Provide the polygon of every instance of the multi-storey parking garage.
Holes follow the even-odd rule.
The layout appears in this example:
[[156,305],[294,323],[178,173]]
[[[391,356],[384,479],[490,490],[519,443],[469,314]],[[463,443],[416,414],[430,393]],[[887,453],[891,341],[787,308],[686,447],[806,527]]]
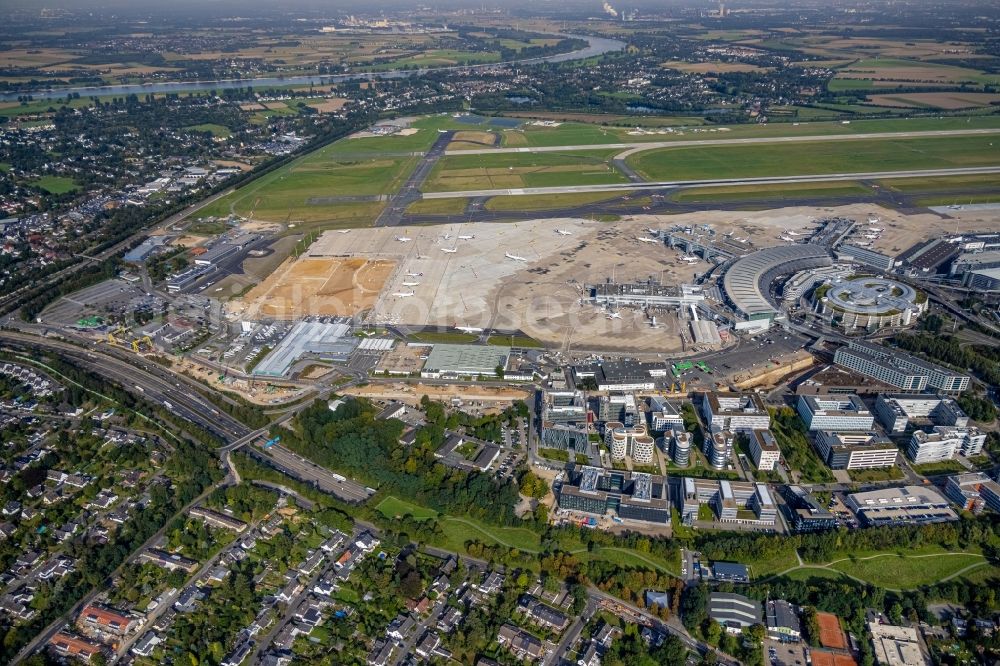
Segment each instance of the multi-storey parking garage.
[[876,277],[857,277],[848,279],[833,279],[817,289],[814,296],[819,310],[831,323],[849,330],[864,328],[872,330],[889,326],[908,326],[927,308],[926,298],[908,285],[888,279]]
[[727,269],[722,282],[723,290],[730,304],[745,321],[736,324],[737,329],[767,328],[779,313],[779,309],[768,297],[770,285],[780,276],[804,270],[832,265],[832,260],[828,250],[821,246],[809,244],[797,244],[763,249],[736,260]]

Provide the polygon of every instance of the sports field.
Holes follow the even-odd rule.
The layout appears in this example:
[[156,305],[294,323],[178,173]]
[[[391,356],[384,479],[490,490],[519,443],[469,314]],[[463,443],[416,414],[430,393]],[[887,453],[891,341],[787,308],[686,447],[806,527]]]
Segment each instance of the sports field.
[[648,180],[686,180],[746,177],[758,177],[965,167],[1000,165],[1000,140],[981,136],[958,136],[938,138],[891,139],[783,144],[766,144],[657,149],[634,154],[626,160],[629,165]]
[[552,186],[619,183],[627,182],[627,178],[611,164],[611,159],[617,150],[573,151],[565,153],[513,153],[490,155],[449,155],[442,158],[435,167],[424,186],[424,191],[453,191],[504,188],[541,187]]

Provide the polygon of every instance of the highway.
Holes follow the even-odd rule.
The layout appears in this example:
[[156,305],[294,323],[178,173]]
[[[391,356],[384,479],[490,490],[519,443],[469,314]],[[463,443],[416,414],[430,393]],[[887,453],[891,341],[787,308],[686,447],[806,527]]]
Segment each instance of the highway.
[[445,155],[492,155],[497,154],[567,152],[620,149],[626,151],[615,158],[623,159],[632,154],[655,149],[706,146],[840,141],[891,139],[934,138],[975,135],[993,135],[1000,134],[1000,129],[960,129],[958,130],[941,130],[894,132],[819,135],[768,137],[700,139],[657,141],[642,142],[638,141],[601,144],[583,144],[564,146],[549,146],[480,148],[465,150],[447,150]]
[[735,178],[677,181],[657,181],[567,186],[454,191],[442,192],[426,192],[422,194],[422,199],[439,199],[481,197],[539,195],[603,192],[628,192],[645,190],[674,189],[697,187],[716,187],[770,185],[868,180],[919,178],[944,176],[1000,174],[1000,166],[985,166],[938,169],[805,175],[746,178]]
[[244,424],[218,409],[209,400],[190,388],[181,386],[181,379],[151,362],[142,368],[97,349],[89,350],[64,341],[5,330],[0,332],[0,343],[12,348],[27,351],[38,349],[59,354],[78,366],[108,378],[130,392],[138,392],[151,401],[168,407],[174,413],[215,434],[227,442],[239,439],[247,435],[250,429]]

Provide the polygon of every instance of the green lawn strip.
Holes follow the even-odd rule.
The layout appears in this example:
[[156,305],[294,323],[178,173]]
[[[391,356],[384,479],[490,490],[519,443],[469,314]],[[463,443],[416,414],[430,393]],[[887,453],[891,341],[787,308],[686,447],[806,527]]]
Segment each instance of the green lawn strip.
[[947,576],[963,570],[974,564],[985,561],[982,555],[967,553],[941,553],[913,556],[902,556],[892,553],[864,558],[855,558],[829,563],[830,568],[888,589],[909,589],[936,582]]
[[565,208],[572,208],[617,198],[606,193],[582,193],[574,194],[531,195],[515,196],[499,196],[490,198],[485,205],[485,209],[493,211],[518,211],[551,210]]
[[1000,164],[1000,147],[993,147],[989,137],[973,136],[958,136],[941,138],[889,139],[858,141],[815,142],[668,148],[641,152],[626,159],[632,167],[650,180],[682,180],[739,177],[758,177],[985,166]]
[[498,335],[492,335],[487,341],[488,345],[501,346],[506,346],[526,348],[541,348],[543,344],[531,337],[519,335],[510,336]]
[[830,197],[864,196],[873,194],[869,187],[856,182],[838,183],[791,184],[754,186],[748,187],[694,188],[679,190],[670,197],[674,202],[683,203],[740,200],[765,200]]
[[406,210],[407,215],[455,215],[463,213],[468,203],[468,199],[462,198],[450,198],[446,199],[431,199],[419,200],[409,205]]
[[474,342],[478,339],[476,335],[470,333],[466,333],[443,331],[422,331],[424,332],[414,333],[409,336],[409,339],[415,342],[445,344],[465,344]]
[[984,190],[993,192],[1000,188],[1000,175],[994,174],[977,175],[897,179],[887,179],[879,181],[878,185],[897,191],[903,192],[932,193],[938,190]]

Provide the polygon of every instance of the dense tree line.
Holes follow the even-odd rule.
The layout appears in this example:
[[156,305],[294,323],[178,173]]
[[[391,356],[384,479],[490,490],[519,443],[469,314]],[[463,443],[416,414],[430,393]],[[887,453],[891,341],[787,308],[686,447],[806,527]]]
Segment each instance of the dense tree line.
[[398,443],[404,425],[396,419],[377,420],[372,404],[358,400],[349,400],[332,412],[325,401],[318,401],[299,415],[295,432],[286,429],[274,430],[289,448],[322,465],[361,480],[380,489],[452,515],[465,515],[498,524],[514,524],[518,522],[512,510],[518,500],[518,488],[512,480],[498,481],[488,474],[475,472],[470,473],[444,466],[433,454],[443,441],[443,432],[438,425],[430,424],[419,431],[414,445],[408,448]]
[[983,345],[963,346],[957,338],[949,335],[932,335],[918,332],[918,334],[897,336],[894,340],[899,348],[947,365],[962,371],[970,370],[978,375],[985,382],[992,385],[1000,385],[1000,349]]

